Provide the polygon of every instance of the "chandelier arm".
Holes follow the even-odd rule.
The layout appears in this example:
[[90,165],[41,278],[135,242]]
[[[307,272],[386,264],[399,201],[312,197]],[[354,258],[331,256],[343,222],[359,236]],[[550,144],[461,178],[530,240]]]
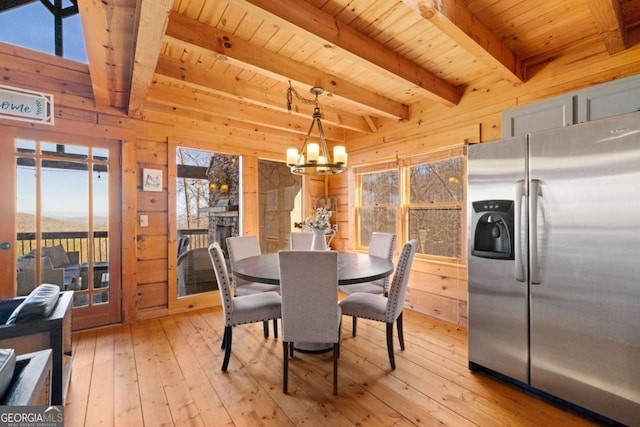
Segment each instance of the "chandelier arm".
[[305,154],[308,142],[311,136],[311,134],[313,127],[315,123],[315,120],[312,120],[308,131],[306,135],[305,139],[298,156],[298,162],[299,164],[301,159],[304,154]]
[[325,163],[327,164],[331,164],[332,160],[330,152],[329,152],[321,121],[319,116],[314,118],[314,121],[317,122],[317,127],[318,127],[321,144],[321,151],[324,151],[325,159]]

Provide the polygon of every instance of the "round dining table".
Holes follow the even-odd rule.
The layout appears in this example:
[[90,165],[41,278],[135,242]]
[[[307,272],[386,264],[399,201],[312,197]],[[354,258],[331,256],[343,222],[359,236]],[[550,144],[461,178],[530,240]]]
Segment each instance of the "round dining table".
[[[377,280],[388,276],[393,272],[394,266],[390,260],[362,253],[348,252],[338,252],[338,285],[346,285],[367,282]],[[272,253],[251,257],[245,258],[234,263],[233,268],[233,272],[236,276],[249,281],[277,285],[279,285],[279,261],[277,253]]]
[[[366,254],[350,252],[338,252],[338,285],[344,285],[360,283],[381,279],[388,276],[393,272],[394,266],[390,260]],[[279,258],[277,253],[272,253],[242,259],[234,263],[233,272],[238,277],[254,282],[278,285],[280,280],[279,265]],[[321,343],[305,342],[303,343],[294,343],[295,350],[311,353],[322,353],[334,348],[332,343]]]

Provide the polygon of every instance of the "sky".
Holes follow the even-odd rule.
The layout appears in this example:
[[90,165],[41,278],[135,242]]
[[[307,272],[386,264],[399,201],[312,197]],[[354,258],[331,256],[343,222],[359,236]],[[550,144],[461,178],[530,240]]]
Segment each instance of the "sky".
[[[54,17],[38,0],[29,4],[0,13],[0,41],[55,55]],[[42,172],[47,176],[43,183],[47,191],[43,191],[42,209],[44,215],[55,217],[74,217],[86,214],[86,178],[79,177],[73,171],[49,170]],[[87,63],[79,13],[63,19],[63,57]],[[35,213],[35,191],[34,172],[28,168],[18,167],[18,194],[22,195],[17,200],[18,212]],[[107,196],[106,181],[103,177],[94,181],[94,206],[97,215],[106,215]],[[70,0],[63,0],[62,7],[71,6]]]
[[[13,44],[48,53],[55,54],[54,23],[54,16],[38,1],[0,13],[0,41]],[[63,57],[86,63],[87,61],[79,14],[77,14],[63,19]],[[63,0],[62,7],[71,6],[70,0]]]

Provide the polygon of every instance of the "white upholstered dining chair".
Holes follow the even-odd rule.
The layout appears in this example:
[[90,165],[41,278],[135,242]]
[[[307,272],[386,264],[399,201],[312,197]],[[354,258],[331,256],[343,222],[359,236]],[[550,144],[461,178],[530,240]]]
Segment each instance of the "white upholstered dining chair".
[[[276,292],[263,292],[249,295],[239,296],[233,296],[226,264],[219,242],[215,242],[209,246],[208,250],[218,284],[223,311],[225,328],[223,337],[222,346],[225,350],[224,358],[221,370],[226,372],[229,362],[232,345],[232,335],[233,327],[238,325],[259,322],[267,322],[271,319],[281,318],[281,296]],[[268,328],[263,335],[268,339]]]
[[333,395],[337,394],[337,380],[338,359],[340,352],[340,335],[341,313],[337,298],[338,272],[337,251],[279,251],[280,281],[282,304],[283,375],[283,392],[288,393],[288,369],[289,357],[293,357],[293,343],[333,343]]
[[405,244],[400,254],[392,282],[390,286],[388,296],[361,292],[356,292],[348,296],[340,302],[343,315],[354,317],[352,336],[356,337],[356,318],[363,318],[386,323],[386,335],[387,347],[391,368],[395,370],[395,361],[393,345],[393,324],[396,323],[401,350],[404,350],[402,315],[411,267],[417,246],[417,241],[413,239]]
[[311,248],[313,237],[313,232],[290,232],[290,250],[310,250]]
[[[253,235],[247,235],[243,236],[227,237],[226,241],[228,253],[232,271],[234,270],[234,263],[246,258],[261,255],[260,245],[257,236]],[[234,285],[233,289],[236,296],[241,296],[273,291],[279,292],[280,286],[261,283],[252,282],[239,277],[232,273]],[[277,320],[274,318],[274,337],[277,338],[278,334]],[[265,333],[268,337],[268,322],[264,322],[264,327]]]
[[[368,254],[374,256],[387,259],[392,261],[396,243],[396,234],[380,232],[373,232],[369,243]],[[370,282],[346,285],[339,285],[340,292],[348,295],[357,292],[363,292],[375,294],[387,294],[388,290],[389,276]]]

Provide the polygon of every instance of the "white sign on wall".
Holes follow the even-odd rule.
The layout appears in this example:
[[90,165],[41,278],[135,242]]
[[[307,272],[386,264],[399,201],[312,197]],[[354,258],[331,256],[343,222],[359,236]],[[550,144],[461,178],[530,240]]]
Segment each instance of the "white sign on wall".
[[24,89],[0,85],[0,118],[52,125],[54,124],[53,106],[54,104],[53,95]]

